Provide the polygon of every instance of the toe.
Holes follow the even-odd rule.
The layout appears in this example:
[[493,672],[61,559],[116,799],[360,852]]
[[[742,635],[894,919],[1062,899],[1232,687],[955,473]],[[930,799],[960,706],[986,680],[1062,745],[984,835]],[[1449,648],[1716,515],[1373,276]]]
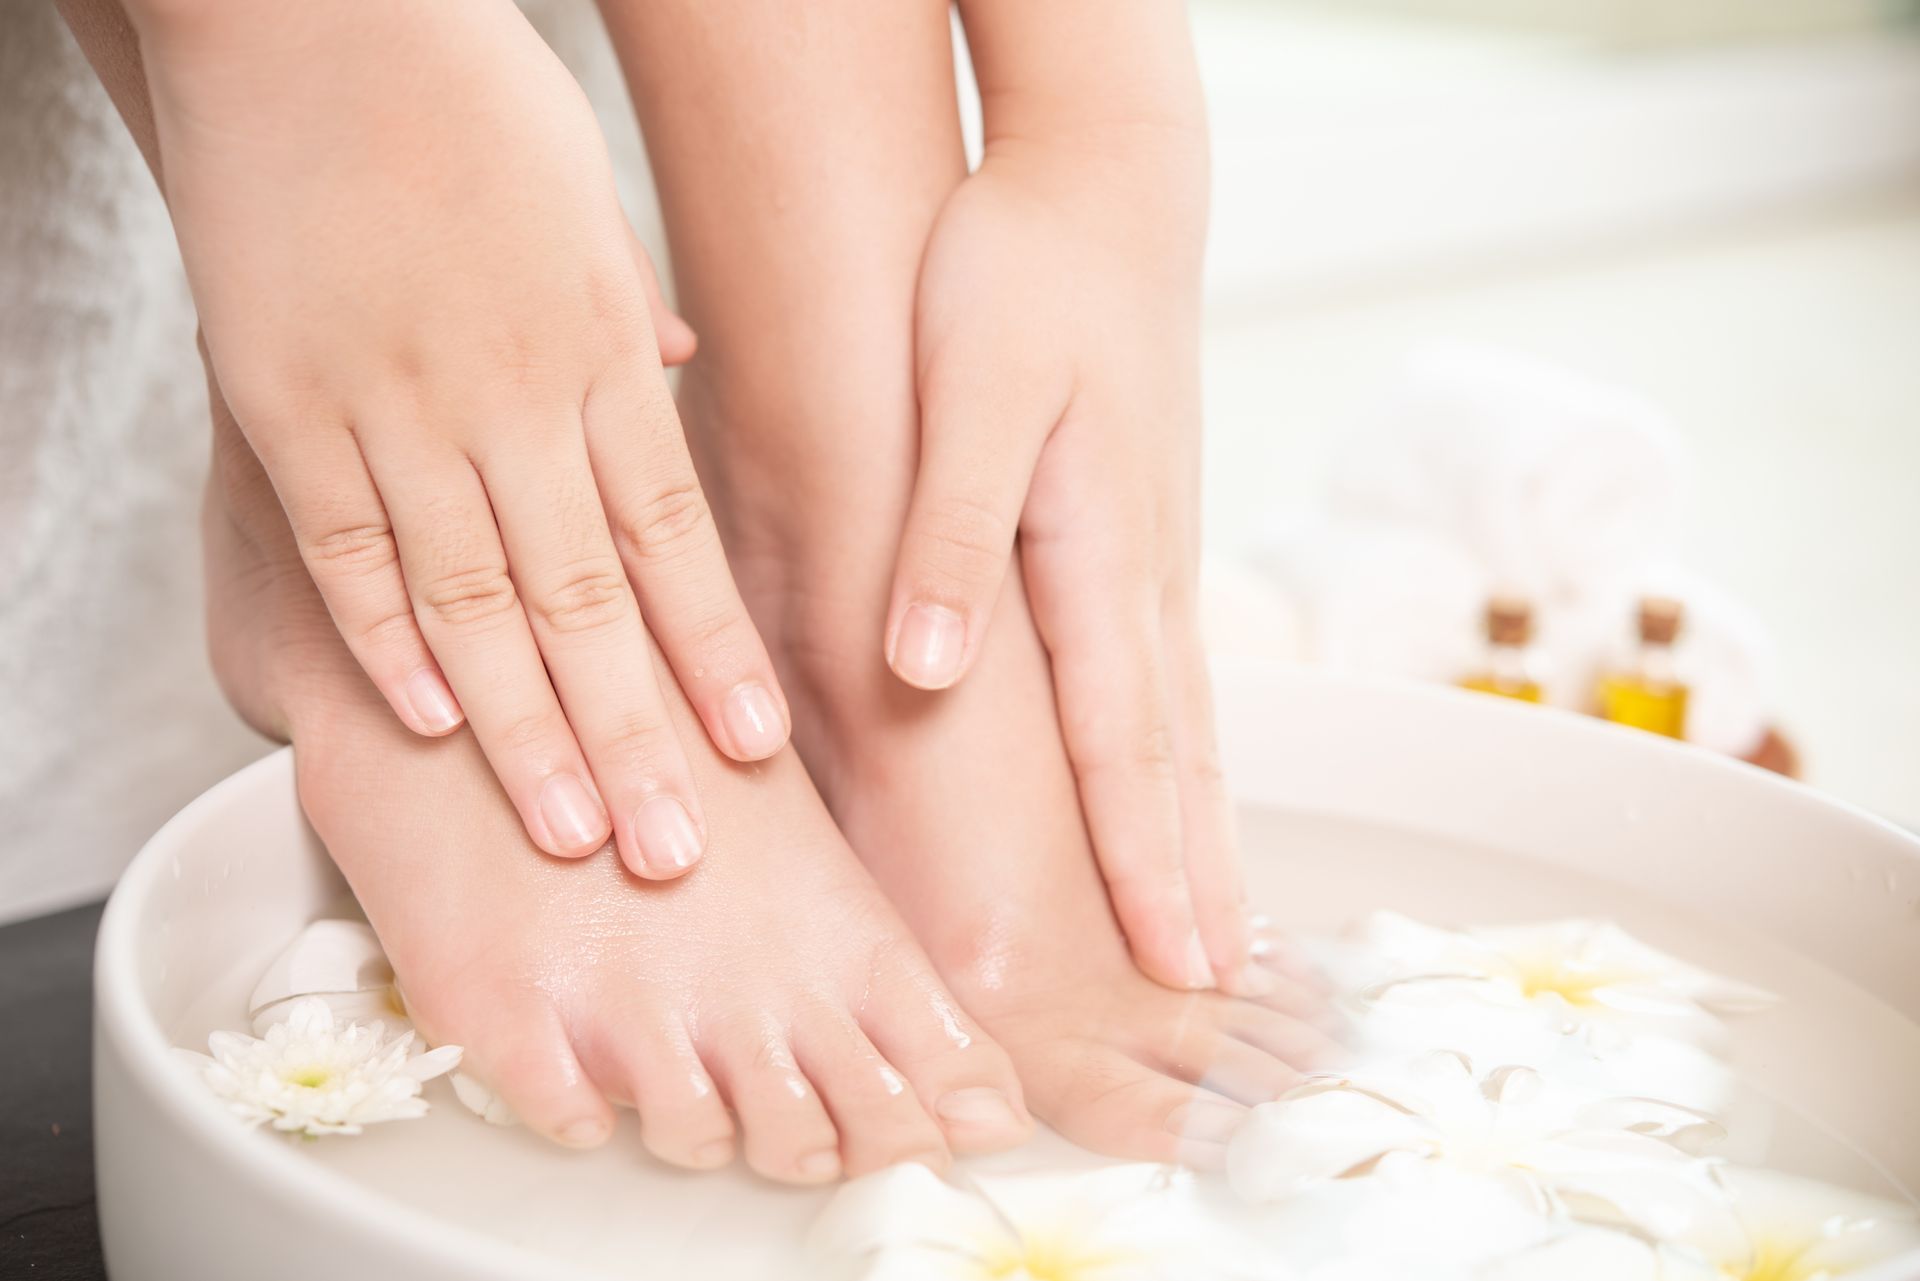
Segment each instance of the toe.
[[736,1114],[748,1166],[767,1178],[787,1183],[818,1184],[838,1178],[842,1172],[838,1133],[814,1085],[799,1066],[784,1034],[778,1028],[760,1027],[725,1038],[720,1048],[706,1059]]
[[1034,1124],[1027,1111],[1020,1080],[1004,1050],[973,1022],[929,974],[923,982],[904,982],[869,1000],[861,1016],[862,1027],[877,1049],[906,1076],[923,1107],[932,1114],[952,1151],[963,1153],[990,1152],[1016,1146],[1031,1136]]
[[900,1162],[918,1162],[939,1170],[949,1165],[950,1156],[944,1137],[902,1072],[886,1060],[849,1016],[824,1012],[796,1021],[791,1041],[799,1064],[818,1089],[839,1136],[841,1162],[849,1178]]
[[1066,1038],[1025,1059],[1024,1072],[1036,1111],[1063,1135],[1082,1146],[1116,1157],[1188,1164],[1200,1168],[1216,1168],[1224,1162],[1226,1142],[1248,1114],[1248,1109],[1222,1096],[1167,1075],[1100,1043]]
[[565,1146],[580,1148],[596,1147],[611,1136],[615,1122],[612,1108],[580,1064],[558,1013],[543,1002],[495,1010],[490,1014],[487,1032],[469,1035],[462,1068],[491,1087],[512,1110],[523,1125]]
[[1340,1044],[1318,1026],[1269,1007],[1241,1001],[1224,1001],[1215,1008],[1213,1021],[1219,1029],[1302,1072],[1324,1070],[1337,1066],[1346,1055]]
[[1210,1033],[1165,1066],[1168,1073],[1248,1106],[1273,1101],[1301,1082],[1303,1076],[1294,1068],[1260,1048],[1225,1033]]
[[639,1116],[642,1142],[653,1155],[670,1164],[694,1170],[714,1169],[729,1163],[735,1154],[734,1124],[717,1089],[686,1032],[677,1019],[661,1016],[621,1020],[618,1043],[605,1052],[612,1062],[603,1072],[595,1064],[598,1079],[620,1081]]

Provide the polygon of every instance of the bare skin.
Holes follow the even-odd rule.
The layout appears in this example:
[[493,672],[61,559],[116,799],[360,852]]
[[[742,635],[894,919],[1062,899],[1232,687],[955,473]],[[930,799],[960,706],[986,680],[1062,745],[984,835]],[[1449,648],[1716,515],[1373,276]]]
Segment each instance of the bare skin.
[[[928,229],[964,169],[954,112],[944,8],[936,5],[797,7],[763,3],[729,17],[754,38],[716,43],[698,5],[651,2],[606,6],[659,173],[681,291],[703,347],[682,384],[682,404],[737,576],[798,710],[796,741],[837,820],[960,997],[1012,1054],[1037,1115],[1082,1144],[1124,1156],[1209,1162],[1246,1104],[1268,1100],[1298,1078],[1293,1066],[1329,1050],[1321,1035],[1280,1007],[1305,1008],[1311,996],[1276,973],[1265,1002],[1171,991],[1142,975],[1115,920],[1085,827],[1055,707],[1049,667],[1016,572],[963,684],[934,694],[904,686],[871,641],[886,620],[895,554],[916,471],[913,296]],[[678,110],[697,90],[707,110]]]
[[[739,1146],[753,1169],[776,1180],[811,1184],[909,1159],[942,1167],[952,1151],[987,1150],[1020,1142],[1030,1130],[1008,1059],[960,1008],[834,827],[791,750],[747,767],[689,740],[697,781],[718,800],[712,857],[682,880],[643,885],[609,856],[574,863],[538,856],[470,734],[426,742],[395,722],[337,637],[260,467],[215,393],[216,469],[205,515],[210,624],[216,668],[236,705],[259,727],[295,742],[301,802],[389,952],[419,1026],[431,1041],[464,1044],[472,1072],[495,1087],[524,1122],[565,1145],[594,1146],[612,1134],[610,1102],[638,1109],[643,1143],[660,1159],[697,1170],[727,1164]],[[673,716],[686,727],[699,724],[684,698],[672,697]]]
[[[714,750],[656,648],[650,656],[701,789],[718,800],[710,861],[673,884],[642,885],[608,855],[567,863],[538,854],[470,733],[429,742],[397,723],[339,636],[266,475],[210,377],[215,463],[204,512],[210,643],[215,670],[235,707],[262,732],[296,742],[301,801],[391,955],[417,1021],[432,1041],[464,1044],[471,1071],[494,1086],[525,1123],[562,1143],[590,1147],[612,1134],[611,1102],[638,1109],[643,1143],[662,1160],[700,1170],[728,1163],[741,1148],[752,1168],[773,1179],[812,1184],[907,1159],[942,1166],[953,1151],[988,1150],[1021,1142],[1031,1130],[1008,1059],[959,1008],[836,830],[790,749],[756,765],[736,765]],[[64,13],[156,175],[161,164],[135,33],[113,0],[65,0]]]

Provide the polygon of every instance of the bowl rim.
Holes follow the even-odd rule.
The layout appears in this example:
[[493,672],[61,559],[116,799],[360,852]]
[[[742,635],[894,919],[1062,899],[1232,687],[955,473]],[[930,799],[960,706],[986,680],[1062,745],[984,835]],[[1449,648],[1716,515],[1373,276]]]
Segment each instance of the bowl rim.
[[[336,1170],[303,1158],[290,1143],[260,1142],[261,1136],[226,1113],[210,1093],[196,1086],[142,992],[137,961],[138,906],[173,854],[205,820],[227,808],[230,798],[274,780],[292,784],[293,748],[285,745],[218,782],[175,815],[140,849],[110,896],[96,939],[93,991],[96,1060],[110,1043],[123,1068],[123,1075],[140,1093],[139,1104],[163,1111],[175,1131],[195,1142],[249,1183],[264,1184],[282,1203],[315,1206],[403,1249],[417,1251],[478,1278],[554,1275],[558,1261],[505,1240],[487,1237],[386,1196]],[[566,1265],[566,1276],[611,1277],[609,1273]],[[95,1124],[96,1157],[114,1138]],[[155,1064],[159,1070],[138,1074],[133,1066]]]
[[[503,1239],[487,1236],[395,1200],[338,1171],[303,1158],[288,1144],[262,1143],[249,1127],[238,1124],[179,1067],[175,1048],[143,995],[137,961],[138,906],[188,839],[205,821],[229,806],[231,797],[274,782],[293,793],[294,748],[284,745],[210,787],[166,822],[137,852],[109,898],[95,942],[93,986],[96,1061],[111,1046],[143,1105],[161,1109],[179,1130],[240,1175],[266,1186],[283,1203],[316,1205],[397,1246],[479,1278],[565,1277],[615,1281],[614,1273],[564,1262]],[[1560,721],[1558,732],[1597,735],[1613,744],[1605,750],[1674,754],[1694,768],[1734,773],[1755,785],[1780,789],[1896,839],[1920,862],[1920,836],[1888,820],[1810,786],[1688,744],[1662,739],[1563,710],[1508,703],[1490,696],[1407,680],[1359,675],[1278,663],[1231,660],[1214,664],[1216,689],[1247,680],[1330,695],[1345,691],[1372,698],[1444,700],[1455,715],[1478,716],[1492,723],[1544,725],[1543,716]],[[1920,1249],[1851,1275],[1854,1281],[1908,1281],[1920,1272]],[[114,1139],[96,1124],[96,1155]],[[138,1073],[133,1064],[167,1064],[164,1070]]]

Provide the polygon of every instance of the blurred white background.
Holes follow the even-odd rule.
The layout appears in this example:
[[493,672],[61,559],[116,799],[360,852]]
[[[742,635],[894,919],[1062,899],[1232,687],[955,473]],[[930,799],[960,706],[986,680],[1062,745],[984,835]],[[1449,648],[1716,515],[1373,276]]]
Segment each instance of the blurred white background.
[[1206,364],[1210,554],[1231,556],[1251,546],[1276,514],[1312,503],[1341,434],[1416,346],[1437,339],[1482,342],[1534,355],[1638,391],[1670,412],[1692,458],[1692,492],[1679,551],[1691,567],[1751,604],[1775,642],[1781,722],[1804,753],[1810,782],[1907,823],[1920,823],[1920,40],[1902,6],[1854,0],[1539,0],[1373,0],[1369,3],[1200,0],[1193,11],[1214,122],[1216,177]]

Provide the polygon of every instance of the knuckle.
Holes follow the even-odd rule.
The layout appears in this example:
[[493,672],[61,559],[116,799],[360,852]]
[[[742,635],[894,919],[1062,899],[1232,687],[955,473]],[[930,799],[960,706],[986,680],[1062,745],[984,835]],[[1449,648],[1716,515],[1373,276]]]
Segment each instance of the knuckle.
[[631,774],[661,780],[668,772],[668,765],[678,753],[678,740],[662,718],[639,712],[630,712],[616,719],[596,746],[595,757],[617,759]]
[[616,522],[615,533],[620,548],[643,561],[659,561],[679,556],[696,544],[710,524],[710,513],[703,491],[693,476],[687,476],[659,484],[643,494]]
[[605,629],[627,616],[630,606],[630,590],[625,576],[615,564],[597,563],[580,566],[529,602],[538,620],[555,633],[571,634]]
[[402,610],[385,614],[356,629],[357,644],[364,649],[385,653],[415,650],[420,643],[415,620],[410,610]]
[[382,522],[333,528],[308,542],[307,555],[317,574],[362,576],[385,570],[397,564],[397,551],[390,527]]
[[494,737],[499,749],[511,756],[519,757],[535,754],[547,754],[563,738],[563,729],[554,717],[539,713],[520,715],[508,721]]
[[920,529],[920,561],[928,571],[957,580],[973,581],[996,573],[1009,555],[1013,540],[1013,525],[999,512],[981,502],[965,497],[945,498],[928,511]]
[[503,565],[484,565],[442,574],[429,581],[420,594],[420,606],[436,621],[454,627],[466,627],[502,616],[517,606],[518,599],[512,580]]

